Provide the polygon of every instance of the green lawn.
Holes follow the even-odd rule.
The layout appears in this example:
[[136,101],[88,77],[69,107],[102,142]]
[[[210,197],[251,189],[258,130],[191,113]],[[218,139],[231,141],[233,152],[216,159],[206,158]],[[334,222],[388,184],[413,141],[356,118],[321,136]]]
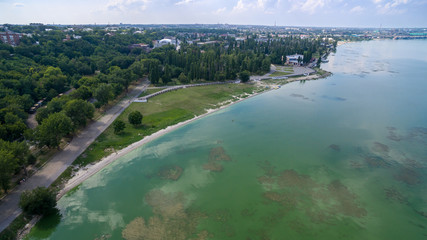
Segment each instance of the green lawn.
[[293,67],[291,66],[287,66],[275,65],[276,69],[277,70],[268,76],[273,77],[284,76],[295,73],[293,71]]
[[291,74],[293,73],[291,72],[292,73],[288,72],[284,72],[276,71],[269,75],[271,77],[285,76]]
[[[124,121],[126,125],[124,132],[119,135],[114,134],[112,125],[104,131],[73,164],[86,165],[95,162],[117,150],[124,148],[132,143],[140,140],[144,137],[167,127],[205,113],[207,109],[217,108],[219,103],[229,100],[237,100],[232,96],[242,96],[247,93],[251,93],[257,90],[254,86],[246,84],[226,84],[222,85],[214,85],[181,89],[163,94],[149,99],[148,103],[132,103],[117,119]],[[140,111],[143,116],[142,125],[135,127],[129,123],[127,118],[129,113],[136,110]]]

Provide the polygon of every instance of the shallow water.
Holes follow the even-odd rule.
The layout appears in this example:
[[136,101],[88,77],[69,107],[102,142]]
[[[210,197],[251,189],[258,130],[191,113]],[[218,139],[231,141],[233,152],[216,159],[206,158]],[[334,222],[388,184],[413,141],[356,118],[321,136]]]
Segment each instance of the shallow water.
[[270,239],[427,239],[427,233],[427,73],[427,41],[409,40],[360,42],[341,45],[322,68],[334,73],[330,78],[305,83],[295,82],[232,106],[181,128],[146,145],[113,163],[85,182],[58,202],[62,217],[60,221],[56,217],[41,222],[30,234],[29,239]]

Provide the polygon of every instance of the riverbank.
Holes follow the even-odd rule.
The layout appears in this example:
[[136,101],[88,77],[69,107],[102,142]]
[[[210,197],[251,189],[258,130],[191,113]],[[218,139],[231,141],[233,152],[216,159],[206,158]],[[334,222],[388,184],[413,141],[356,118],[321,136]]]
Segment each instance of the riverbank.
[[[127,145],[123,148],[117,151],[113,149],[108,155],[103,157],[92,163],[78,167],[74,164],[74,170],[69,169],[67,175],[70,177],[58,180],[63,183],[57,186],[59,190],[57,197],[58,200],[70,191],[95,174],[119,158],[124,156],[136,149],[166,134],[176,130],[181,127],[235,104],[258,95],[269,91],[279,84],[286,84],[276,82],[274,83],[269,83],[265,82],[261,85],[258,83],[254,84],[251,93],[246,92],[243,89],[240,94],[229,96],[224,101],[218,102],[215,104],[208,104],[213,107],[205,107],[202,114],[196,114],[191,118],[166,127],[146,136],[142,139]],[[313,80],[322,78],[329,76],[330,72],[326,75],[317,73],[309,76],[294,77],[287,79],[286,83],[305,80]],[[170,102],[172,97],[173,99],[178,92],[179,91],[168,94],[172,96],[165,95],[159,96],[151,100],[151,102],[155,102],[164,97],[163,102]],[[123,119],[127,113],[133,110],[135,105],[131,105],[118,119]],[[92,146],[80,157],[86,157],[89,151],[94,150]],[[27,224],[25,233],[27,234],[34,225],[28,226]],[[105,140],[105,136],[101,136],[99,137]],[[239,84],[233,84],[232,86],[241,85]],[[141,106],[145,106],[146,109],[148,105],[139,105]],[[190,99],[194,99],[194,96],[190,97]],[[146,103],[137,103],[140,104],[148,104]],[[189,104],[187,100],[186,105]],[[202,93],[206,95],[206,92]],[[197,89],[192,89],[193,91]],[[163,105],[158,103],[156,104]]]
[[126,147],[107,156],[103,158],[97,162],[78,169],[74,174],[74,176],[66,182],[57,195],[58,200],[71,190],[76,187],[84,181],[92,176],[119,158],[128,154],[134,150],[158,138],[179,128],[216,112],[223,109],[247,99],[254,97],[258,95],[269,91],[271,89],[262,89],[262,91],[259,90],[252,93],[253,94],[245,95],[242,99],[241,97],[233,96],[236,101],[229,100],[219,103],[220,107],[213,109],[206,109],[206,113],[196,116],[191,119],[169,126],[143,138],[143,139],[133,143]]
[[73,177],[66,182],[57,195],[57,199],[59,199],[69,191],[76,187],[84,181],[92,176],[119,158],[144,145],[164,135],[190,123],[223,109],[240,102],[271,90],[274,86],[299,81],[314,80],[327,77],[332,74],[328,72],[325,71],[307,76],[295,77],[282,80],[274,80],[274,82],[264,81],[259,81],[255,84],[259,89],[250,94],[242,95],[245,97],[239,97],[233,96],[234,99],[227,100],[218,104],[219,107],[211,109],[204,109],[208,112],[196,116],[188,120],[183,121],[167,127],[145,137],[141,140],[135,142],[120,150],[116,151],[115,150],[107,156],[96,162],[80,168],[74,172]]

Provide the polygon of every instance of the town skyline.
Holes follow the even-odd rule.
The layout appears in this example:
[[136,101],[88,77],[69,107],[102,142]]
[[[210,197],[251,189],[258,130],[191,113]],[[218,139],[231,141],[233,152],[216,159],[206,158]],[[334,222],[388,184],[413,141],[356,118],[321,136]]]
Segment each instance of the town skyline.
[[39,1],[31,1],[1,0],[0,5],[0,24],[26,24],[37,22],[48,24],[117,24],[121,23],[132,24],[220,24],[243,25],[333,27],[376,28],[424,28],[427,18],[424,14],[427,9],[427,1],[395,0],[367,0],[359,1],[327,0],[245,0],[223,1],[199,0],[97,0],[88,2],[80,0],[69,2],[61,0],[53,2],[43,0]]

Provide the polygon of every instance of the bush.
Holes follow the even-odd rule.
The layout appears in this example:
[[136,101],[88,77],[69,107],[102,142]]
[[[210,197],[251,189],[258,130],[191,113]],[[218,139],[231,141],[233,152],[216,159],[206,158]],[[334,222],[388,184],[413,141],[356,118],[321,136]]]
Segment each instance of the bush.
[[141,113],[138,111],[134,111],[132,112],[128,115],[128,119],[129,123],[130,123],[135,126],[141,124],[142,122],[143,117]]
[[113,123],[114,131],[115,134],[119,134],[123,131],[125,127],[125,123],[124,122],[120,120],[117,120]]
[[248,82],[250,78],[250,74],[249,72],[245,70],[246,71],[241,72],[239,75],[241,81],[244,82]]
[[43,215],[51,213],[56,210],[56,197],[54,192],[47,188],[43,187],[39,187],[31,191],[26,191],[22,193],[19,204],[24,213],[31,215]]

